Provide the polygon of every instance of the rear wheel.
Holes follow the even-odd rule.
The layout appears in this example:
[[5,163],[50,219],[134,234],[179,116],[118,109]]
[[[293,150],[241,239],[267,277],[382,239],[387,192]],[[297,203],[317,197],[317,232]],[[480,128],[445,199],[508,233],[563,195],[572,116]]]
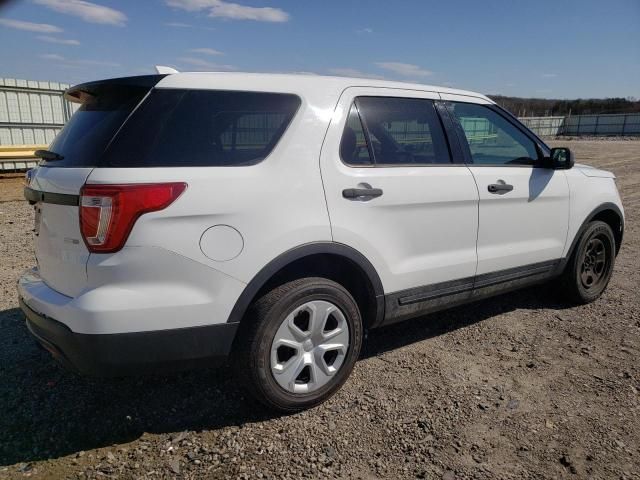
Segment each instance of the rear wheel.
[[615,241],[613,233],[609,225],[601,221],[595,221],[590,223],[581,237],[561,278],[562,291],[572,302],[582,304],[591,302],[599,298],[607,286],[612,274],[615,260]]
[[236,363],[239,375],[243,377],[248,390],[255,398],[273,409],[284,411],[295,411],[311,407],[324,401],[336,392],[347,379],[358,357],[362,341],[362,323],[357,303],[345,288],[333,281],[322,278],[306,278],[287,283],[272,290],[256,301],[249,311],[240,335]]

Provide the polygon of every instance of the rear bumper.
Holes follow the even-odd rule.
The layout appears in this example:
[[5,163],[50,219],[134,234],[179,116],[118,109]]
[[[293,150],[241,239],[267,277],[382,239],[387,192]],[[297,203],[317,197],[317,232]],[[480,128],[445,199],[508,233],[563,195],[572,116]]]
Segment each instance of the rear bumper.
[[214,365],[223,361],[229,354],[239,323],[227,323],[167,330],[110,334],[85,334],[72,332],[69,328],[59,321],[48,317],[33,310],[20,298],[20,306],[25,315],[28,328],[40,343],[62,364],[69,369],[85,375],[96,376],[123,376],[172,371],[207,365]]

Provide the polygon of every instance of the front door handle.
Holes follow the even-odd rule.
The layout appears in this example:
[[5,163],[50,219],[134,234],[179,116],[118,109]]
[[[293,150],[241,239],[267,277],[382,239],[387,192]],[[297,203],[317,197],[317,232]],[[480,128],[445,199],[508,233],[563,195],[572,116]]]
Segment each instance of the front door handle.
[[358,188],[350,188],[342,190],[342,196],[346,199],[354,200],[367,201],[377,197],[379,197],[383,194],[383,190],[378,188],[373,188],[368,184],[362,183],[358,185]]
[[498,180],[497,183],[488,185],[488,191],[493,194],[497,194],[502,195],[509,192],[513,190],[513,185],[508,184],[503,180]]

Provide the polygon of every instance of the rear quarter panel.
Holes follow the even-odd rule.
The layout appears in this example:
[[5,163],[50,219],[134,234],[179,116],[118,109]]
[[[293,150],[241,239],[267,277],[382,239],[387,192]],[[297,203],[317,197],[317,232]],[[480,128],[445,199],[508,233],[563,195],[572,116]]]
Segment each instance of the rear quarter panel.
[[[257,165],[240,167],[105,168],[94,169],[87,183],[139,183],[181,181],[188,184],[187,190],[167,209],[145,215],[138,219],[127,242],[126,246],[151,246],[160,247],[197,261],[245,283],[249,282],[257,272],[271,260],[289,249],[309,242],[331,240],[331,233],[319,168],[319,153],[337,95],[330,91],[311,96],[289,90],[283,91],[298,94],[302,104],[285,133],[269,156]],[[243,244],[241,254],[227,261],[217,261],[205,256],[200,247],[200,240],[205,230],[216,225],[229,225],[241,233]],[[231,85],[208,85],[212,89],[232,89]],[[245,86],[247,90],[256,88],[255,84]],[[278,87],[264,89],[278,92]],[[175,87],[188,88],[178,82]],[[243,89],[236,85],[233,89]]]

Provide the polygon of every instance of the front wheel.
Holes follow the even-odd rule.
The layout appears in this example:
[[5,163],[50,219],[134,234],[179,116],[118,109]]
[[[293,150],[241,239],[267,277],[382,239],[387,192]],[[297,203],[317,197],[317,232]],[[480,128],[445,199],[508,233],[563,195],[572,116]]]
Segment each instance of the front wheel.
[[287,412],[305,409],[323,402],[336,392],[347,379],[353,368],[359,354],[362,342],[362,321],[357,304],[348,291],[338,283],[322,278],[304,278],[287,283],[274,289],[258,299],[250,309],[240,334],[236,367],[250,394],[270,408]]
[[615,238],[609,225],[601,221],[594,221],[589,224],[581,237],[561,278],[562,291],[570,301],[580,304],[590,303],[600,297],[607,286],[612,274],[615,260]]

